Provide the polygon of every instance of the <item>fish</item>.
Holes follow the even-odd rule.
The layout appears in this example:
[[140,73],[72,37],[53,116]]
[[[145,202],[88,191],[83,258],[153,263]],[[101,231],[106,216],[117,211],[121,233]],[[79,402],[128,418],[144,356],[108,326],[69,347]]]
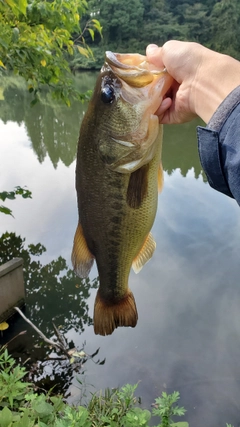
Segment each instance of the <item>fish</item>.
[[93,94],[81,124],[77,151],[76,172],[76,186],[79,220],[74,239],[71,259],[76,274],[82,278],[88,277],[95,259],[97,265],[99,280],[99,286],[95,300],[93,320],[94,332],[102,336],[109,335],[118,327],[123,326],[135,327],[138,319],[136,303],[128,283],[131,266],[136,274],[152,256],[156,246],[151,230],[157,210],[158,192],[163,183],[163,172],[161,162],[162,138],[162,127],[159,123],[158,117],[154,114],[172,83],[172,78],[165,69],[159,70],[147,61],[145,56],[140,54],[121,54],[109,51],[105,52],[105,61],[98,76]]

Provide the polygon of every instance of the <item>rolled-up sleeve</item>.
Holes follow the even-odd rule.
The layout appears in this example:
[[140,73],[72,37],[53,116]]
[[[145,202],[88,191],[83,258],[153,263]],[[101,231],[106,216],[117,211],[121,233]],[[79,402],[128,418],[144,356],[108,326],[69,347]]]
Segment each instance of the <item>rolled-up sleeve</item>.
[[228,95],[228,96],[221,104],[205,128],[200,126],[197,127],[198,146],[200,159],[203,168],[206,174],[209,183],[211,187],[235,199],[240,206],[240,85]]

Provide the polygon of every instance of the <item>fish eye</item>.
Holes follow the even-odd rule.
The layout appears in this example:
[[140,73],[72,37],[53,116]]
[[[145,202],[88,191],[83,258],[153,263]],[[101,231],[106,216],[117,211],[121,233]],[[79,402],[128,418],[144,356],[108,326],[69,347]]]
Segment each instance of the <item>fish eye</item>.
[[114,90],[112,86],[106,85],[106,86],[102,88],[101,94],[101,98],[104,103],[112,103],[115,98],[115,95]]

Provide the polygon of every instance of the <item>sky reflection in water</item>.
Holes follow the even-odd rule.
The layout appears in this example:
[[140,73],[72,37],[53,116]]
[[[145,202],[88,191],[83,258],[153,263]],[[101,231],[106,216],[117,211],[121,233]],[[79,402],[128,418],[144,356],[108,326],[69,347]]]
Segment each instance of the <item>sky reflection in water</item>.
[[[107,358],[104,366],[88,365],[86,382],[98,388],[122,386],[126,382],[134,383],[141,381],[138,392],[147,407],[164,390],[170,391],[177,390],[181,392],[181,402],[188,410],[186,417],[192,427],[208,427],[225,426],[226,422],[238,425],[240,414],[238,397],[240,389],[240,290],[239,281],[240,265],[239,261],[240,245],[239,232],[240,212],[236,202],[214,191],[204,181],[197,153],[195,131],[196,123],[165,129],[163,164],[165,172],[165,183],[163,191],[159,198],[159,206],[153,230],[158,245],[154,256],[138,275],[130,274],[130,286],[135,296],[140,320],[135,329],[119,328],[109,337],[95,336],[91,326],[87,326],[81,336],[72,329],[66,335],[79,346],[86,339],[86,351],[91,354],[100,346],[100,358]],[[44,264],[61,255],[70,263],[73,236],[77,223],[76,197],[74,188],[75,160],[67,167],[61,159],[54,166],[47,153],[40,164],[26,130],[26,123],[0,122],[1,190],[10,190],[16,185],[27,186],[32,191],[33,199],[10,201],[5,204],[12,209],[15,219],[2,215],[0,219],[0,232],[13,231],[25,238],[27,243],[42,243],[48,250],[40,259]],[[89,301],[89,315],[92,316],[94,300],[96,291],[92,289]],[[73,400],[79,399],[76,379],[72,384]],[[76,144],[77,136],[76,131],[69,135],[72,144]],[[97,273],[95,266],[90,277],[95,278]],[[69,309],[66,302],[66,318]],[[57,294],[52,303],[57,302]]]

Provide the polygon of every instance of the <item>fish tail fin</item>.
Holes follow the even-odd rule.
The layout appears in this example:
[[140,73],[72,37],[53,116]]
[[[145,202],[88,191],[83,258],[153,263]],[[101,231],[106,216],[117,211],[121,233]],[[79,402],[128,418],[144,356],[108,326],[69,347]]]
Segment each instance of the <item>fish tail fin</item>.
[[103,336],[112,334],[115,328],[122,326],[128,326],[135,327],[138,319],[138,315],[134,297],[132,292],[128,289],[125,297],[119,301],[114,303],[110,303],[103,300],[100,295],[99,290],[96,296],[95,304],[94,309],[94,330],[95,334],[103,335]]

